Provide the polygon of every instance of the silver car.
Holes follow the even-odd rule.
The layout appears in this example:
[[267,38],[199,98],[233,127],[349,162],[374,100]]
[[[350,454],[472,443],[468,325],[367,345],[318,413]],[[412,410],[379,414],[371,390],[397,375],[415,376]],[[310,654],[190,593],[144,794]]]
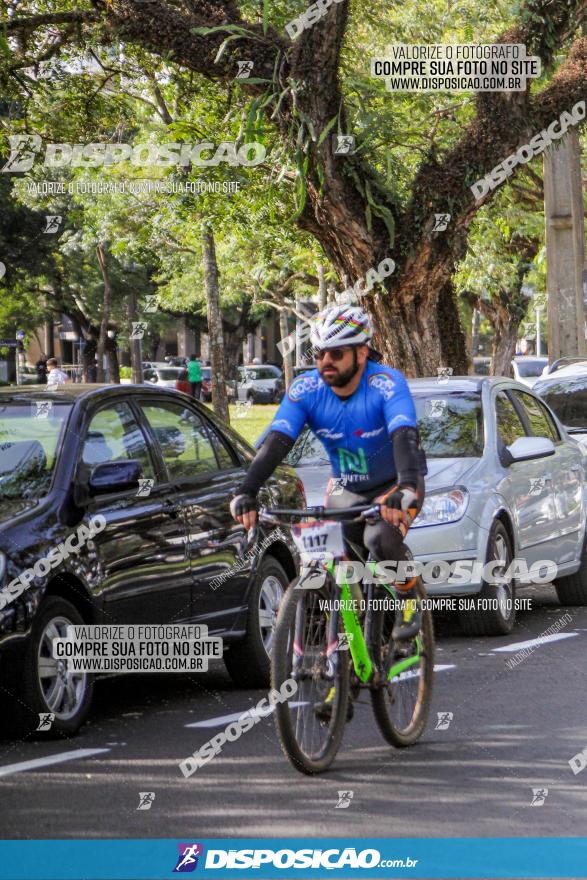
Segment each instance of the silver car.
[[[422,443],[427,453],[426,500],[408,535],[408,543],[415,559],[426,564],[465,560],[479,565],[494,560],[501,562],[494,574],[505,573],[514,558],[528,567],[545,559],[557,566],[556,590],[561,604],[587,604],[587,560],[584,553],[587,494],[587,451],[573,439],[545,404],[524,385],[502,377],[464,377],[445,380],[419,379],[408,382],[415,401]],[[466,583],[427,582],[429,596],[475,596],[492,600],[458,612],[464,632],[476,635],[502,635],[512,630],[516,615],[515,588],[530,581],[519,578],[510,583],[489,583],[474,577]],[[320,443],[307,434],[301,436],[287,460],[298,469],[310,504],[322,504],[329,474],[325,455]]]

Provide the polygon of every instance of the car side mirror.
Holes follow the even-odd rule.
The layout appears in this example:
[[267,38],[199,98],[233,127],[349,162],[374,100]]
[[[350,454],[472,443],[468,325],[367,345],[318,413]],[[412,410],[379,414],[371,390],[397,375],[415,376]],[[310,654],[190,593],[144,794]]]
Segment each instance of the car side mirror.
[[125,461],[118,461],[104,462],[97,465],[92,469],[89,480],[89,492],[93,495],[121,491],[138,487],[142,472],[142,468],[140,462],[136,460],[129,460]]
[[547,457],[555,454],[555,448],[553,442],[549,438],[543,437],[523,437],[517,439],[510,445],[505,448],[511,459],[511,463],[518,461],[525,461],[534,460]]

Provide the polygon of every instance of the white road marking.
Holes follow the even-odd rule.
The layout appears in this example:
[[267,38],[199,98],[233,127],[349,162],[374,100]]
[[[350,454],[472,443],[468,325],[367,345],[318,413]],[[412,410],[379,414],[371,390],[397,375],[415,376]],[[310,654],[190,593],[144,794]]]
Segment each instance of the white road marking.
[[[241,712],[212,718],[186,724],[185,727],[192,728],[203,728],[222,727],[236,721],[244,715],[255,717],[266,717],[273,712],[275,707],[273,705],[269,711],[265,710],[259,711],[254,707],[249,710],[244,710]],[[439,664],[434,667],[434,672],[439,672],[456,668],[456,664]],[[294,708],[307,704],[307,702],[293,702],[288,705]],[[415,673],[402,673],[402,679],[412,677]]]
[[96,749],[81,749],[60,753],[42,758],[38,758],[30,760],[2,766],[0,766],[0,777],[7,776],[16,773],[39,768],[73,760],[85,758],[94,755],[101,754],[111,751],[107,748],[100,748]]
[[[411,671],[409,669],[393,677],[392,681],[404,681],[410,679],[419,677],[420,673],[419,669],[416,671]],[[448,664],[446,665],[435,665],[434,669],[434,673],[456,668],[456,664]]]
[[[185,727],[192,728],[200,728],[223,727],[233,722],[246,715],[246,717],[266,717],[274,711],[275,706],[272,706],[267,709],[259,710],[254,707],[249,710],[244,710],[238,713],[215,717],[201,721],[186,724]],[[303,702],[291,702],[291,707],[295,708],[306,704]]]
[[542,644],[553,642],[570,638],[575,637],[579,634],[574,632],[571,633],[560,633],[546,636],[522,642],[515,643],[493,649],[493,653],[504,652],[514,652],[528,648],[536,647]]

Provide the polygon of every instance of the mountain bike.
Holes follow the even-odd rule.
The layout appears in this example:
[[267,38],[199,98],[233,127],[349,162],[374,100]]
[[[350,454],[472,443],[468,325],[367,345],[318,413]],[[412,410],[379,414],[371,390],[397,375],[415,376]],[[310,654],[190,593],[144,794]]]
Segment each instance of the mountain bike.
[[[286,681],[294,679],[297,691],[286,700],[276,703],[275,718],[282,749],[297,771],[310,775],[320,773],[331,765],[340,747],[345,727],[350,696],[357,697],[362,688],[369,690],[376,722],[385,740],[396,747],[411,746],[421,737],[426,725],[431,703],[434,663],[434,637],[431,613],[425,606],[422,610],[422,624],[416,638],[396,643],[391,636],[396,614],[402,613],[401,592],[388,583],[348,584],[345,569],[338,567],[345,556],[341,521],[374,522],[381,516],[377,505],[336,509],[314,507],[302,509],[261,508],[259,522],[290,525],[303,560],[310,560],[301,575],[291,583],[282,600],[274,635],[271,670],[271,685],[277,692]],[[420,578],[415,586],[417,598],[424,599],[426,594]],[[369,557],[365,568],[377,577],[376,562]],[[314,522],[291,524],[293,518],[304,519],[316,518]]]

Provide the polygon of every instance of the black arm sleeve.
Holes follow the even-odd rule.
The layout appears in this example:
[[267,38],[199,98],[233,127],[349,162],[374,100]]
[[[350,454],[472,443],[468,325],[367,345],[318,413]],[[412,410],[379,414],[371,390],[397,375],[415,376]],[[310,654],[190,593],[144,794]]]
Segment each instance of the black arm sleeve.
[[295,441],[283,433],[276,431],[270,431],[252,462],[243,481],[238,490],[238,494],[245,494],[255,497],[260,488],[293,447]]
[[400,427],[391,434],[395,464],[399,483],[417,487],[419,475],[427,473],[425,454],[419,445],[419,438],[417,429],[410,427]]

